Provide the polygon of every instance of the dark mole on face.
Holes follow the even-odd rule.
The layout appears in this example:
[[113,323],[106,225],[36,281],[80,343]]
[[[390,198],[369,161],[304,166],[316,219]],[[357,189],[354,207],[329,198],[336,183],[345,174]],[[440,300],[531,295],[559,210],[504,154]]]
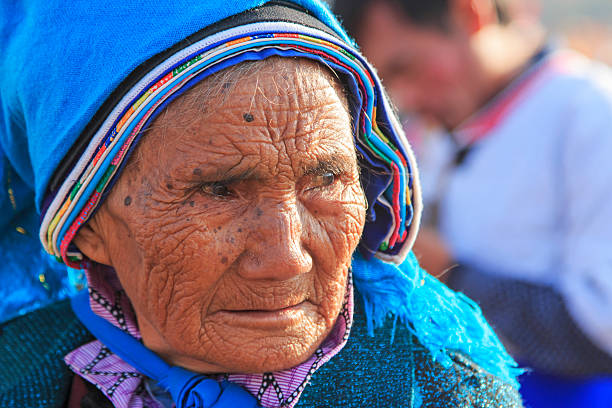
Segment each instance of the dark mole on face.
[[223,264],[227,264],[228,260],[229,259],[225,256],[224,255],[221,259],[221,263]]
[[173,187],[171,183],[167,183],[166,186],[168,189],[172,189]]
[[129,206],[131,204],[132,200],[131,196],[126,196],[124,200],[124,204],[125,206]]
[[254,119],[253,115],[250,113],[245,113],[244,112],[243,117],[246,122],[252,122]]
[[202,170],[199,168],[197,168],[193,170],[193,175],[197,176],[201,176],[202,174]]
[[261,210],[261,209],[257,207],[255,210],[257,218],[258,216],[259,218],[262,214],[263,216],[263,210]]
[[194,201],[190,201],[189,204],[192,208],[193,207],[195,203]]

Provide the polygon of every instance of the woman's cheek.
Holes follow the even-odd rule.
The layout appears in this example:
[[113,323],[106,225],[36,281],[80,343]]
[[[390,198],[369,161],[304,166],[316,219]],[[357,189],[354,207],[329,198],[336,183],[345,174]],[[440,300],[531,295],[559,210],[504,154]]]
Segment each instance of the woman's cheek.
[[365,222],[365,199],[361,187],[357,185],[345,185],[342,194],[335,199],[325,203],[326,210],[323,214],[327,215],[319,220],[323,223],[324,231],[332,248],[327,248],[323,256],[329,257],[324,270],[325,275],[320,283],[326,286],[323,290],[331,294],[336,294],[334,301],[329,303],[331,310],[337,309],[342,301],[345,287],[348,270],[353,252],[358,245]]
[[334,207],[334,217],[328,225],[328,229],[330,236],[334,245],[334,249],[337,254],[343,254],[345,259],[350,258],[361,237],[365,222],[366,200],[360,185],[356,182],[343,186],[341,195],[336,201],[331,203]]
[[[139,309],[146,314],[148,318],[155,322],[159,329],[163,329],[174,320],[176,325],[187,320],[171,318],[178,316],[193,316],[192,310],[201,310],[200,305],[205,302],[212,285],[224,271],[229,261],[234,255],[235,245],[226,245],[228,241],[236,241],[235,231],[231,231],[224,222],[226,217],[217,218],[208,216],[188,203],[189,211],[181,211],[181,208],[171,208],[148,213],[139,229],[138,239],[142,248],[146,248],[139,285],[141,296],[136,297],[144,302]],[[170,303],[174,304],[170,311],[167,307]]]

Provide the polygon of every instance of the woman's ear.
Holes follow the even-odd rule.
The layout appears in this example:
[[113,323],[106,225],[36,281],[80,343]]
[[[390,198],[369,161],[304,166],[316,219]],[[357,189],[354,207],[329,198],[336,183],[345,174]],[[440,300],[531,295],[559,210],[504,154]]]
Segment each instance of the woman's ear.
[[101,264],[111,266],[111,262],[107,247],[103,238],[97,230],[87,223],[80,228],[73,240],[74,243],[85,256],[91,260]]

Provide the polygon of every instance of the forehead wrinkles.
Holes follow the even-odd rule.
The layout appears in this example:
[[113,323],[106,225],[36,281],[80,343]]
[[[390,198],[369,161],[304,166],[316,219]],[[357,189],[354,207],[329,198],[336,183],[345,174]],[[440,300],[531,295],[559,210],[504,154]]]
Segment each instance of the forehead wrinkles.
[[[339,149],[338,144],[349,144],[343,148],[352,151],[352,138],[346,100],[337,82],[329,73],[313,63],[314,67],[309,66],[305,69],[288,70],[272,76],[261,74],[251,81],[253,95],[249,104],[250,111],[262,119],[259,123],[255,121],[254,126],[259,125],[270,141],[270,147],[274,146],[277,157],[278,170],[296,171],[297,167],[303,167],[301,162],[310,157],[318,150]],[[332,144],[337,146],[327,146]]]
[[[339,81],[332,72],[320,64],[308,60],[273,57],[262,61],[243,63],[227,69],[204,80],[172,103],[157,119],[143,142],[156,145],[151,153],[162,156],[169,150],[175,149],[192,156],[202,149],[214,161],[227,159],[237,161],[235,156],[242,155],[249,161],[265,159],[268,167],[294,171],[302,163],[291,163],[290,153],[310,153],[318,145],[327,150],[326,144],[334,144],[329,149],[338,150],[342,144],[353,155],[351,127],[347,101]],[[145,139],[154,139],[157,143],[152,143]],[[258,144],[259,150],[252,148]]]
[[[239,96],[248,98],[250,108],[255,109],[254,104],[260,99],[272,105],[285,102],[299,91],[303,94],[310,84],[316,80],[320,87],[327,86],[333,87],[340,99],[344,108],[348,113],[348,108],[343,88],[337,75],[330,67],[325,67],[321,63],[302,58],[285,58],[274,56],[263,60],[243,62],[234,66],[227,68],[205,79],[172,103],[166,110],[172,110],[171,120],[166,122],[175,125],[183,125],[199,118],[203,114],[209,114],[221,111],[220,107],[235,104],[235,99],[228,104],[228,100]],[[278,98],[283,96],[288,98],[284,101]]]

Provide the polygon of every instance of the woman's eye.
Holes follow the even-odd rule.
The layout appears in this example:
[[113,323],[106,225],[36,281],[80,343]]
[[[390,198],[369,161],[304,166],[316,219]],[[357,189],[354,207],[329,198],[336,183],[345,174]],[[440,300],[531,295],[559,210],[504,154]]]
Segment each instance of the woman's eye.
[[335,182],[336,178],[335,174],[331,172],[326,172],[326,173],[319,175],[314,176],[313,181],[315,188],[325,187],[331,185]]
[[232,192],[226,185],[219,183],[209,183],[211,184],[206,184],[201,187],[201,189],[205,194],[217,197],[228,197],[232,196]]

